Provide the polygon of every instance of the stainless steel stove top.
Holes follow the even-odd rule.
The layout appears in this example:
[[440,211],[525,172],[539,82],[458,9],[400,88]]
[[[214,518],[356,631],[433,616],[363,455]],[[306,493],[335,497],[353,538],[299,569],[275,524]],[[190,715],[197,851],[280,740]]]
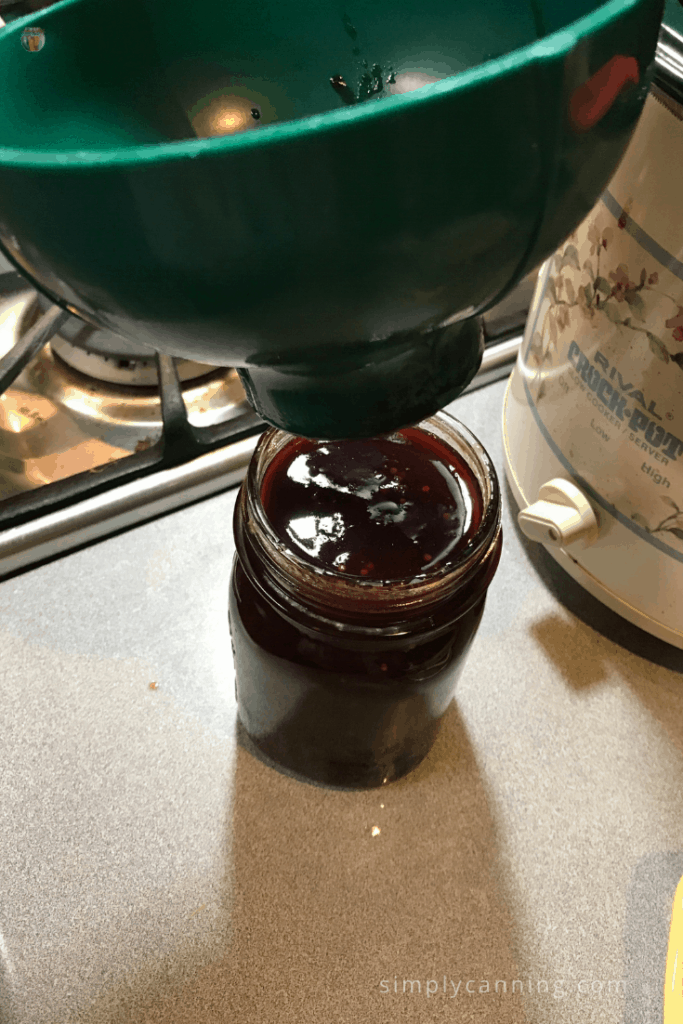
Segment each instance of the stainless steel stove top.
[[[160,393],[154,353],[140,357],[104,354],[75,344],[59,334],[46,344],[0,399],[0,500],[88,470],[93,470],[150,447],[160,439],[163,429]],[[199,427],[229,422],[249,412],[245,396],[236,372],[182,361],[177,368],[189,422]],[[27,289],[0,298],[0,356],[10,352],[41,314],[35,293]]]

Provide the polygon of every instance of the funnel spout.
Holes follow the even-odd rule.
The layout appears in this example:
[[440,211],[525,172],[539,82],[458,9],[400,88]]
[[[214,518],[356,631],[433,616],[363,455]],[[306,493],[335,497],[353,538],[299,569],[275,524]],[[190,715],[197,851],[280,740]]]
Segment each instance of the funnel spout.
[[462,393],[479,369],[484,350],[484,334],[481,320],[475,317],[425,334],[410,333],[390,342],[358,346],[352,357],[336,353],[318,360],[313,367],[309,361],[298,365],[249,367],[237,370],[251,404],[266,421],[297,435],[317,439],[350,439],[377,436],[415,423],[434,413]]

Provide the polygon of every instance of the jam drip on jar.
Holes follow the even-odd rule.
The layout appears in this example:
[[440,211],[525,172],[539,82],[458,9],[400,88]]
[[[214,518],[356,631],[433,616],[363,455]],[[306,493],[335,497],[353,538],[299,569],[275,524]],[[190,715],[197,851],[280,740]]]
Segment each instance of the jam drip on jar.
[[467,463],[425,431],[407,428],[387,437],[358,441],[324,442],[295,438],[275,456],[264,477],[261,492],[262,506],[277,536],[303,559],[318,567],[361,578],[389,581],[417,577],[456,558],[481,523],[482,498],[478,483]]

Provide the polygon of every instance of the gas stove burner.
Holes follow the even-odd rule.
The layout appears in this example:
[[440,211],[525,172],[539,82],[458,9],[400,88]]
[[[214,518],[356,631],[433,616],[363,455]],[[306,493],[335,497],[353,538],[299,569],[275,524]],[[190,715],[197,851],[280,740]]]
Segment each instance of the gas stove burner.
[[[127,340],[112,332],[95,328],[74,316],[63,325],[59,333],[51,341],[52,350],[71,368],[95,380],[106,383],[137,387],[158,386],[158,377],[154,350],[145,345]],[[215,366],[184,359],[176,359],[176,369],[181,383],[199,378],[216,371]],[[51,301],[41,294],[37,294],[34,319],[27,322],[28,327],[51,306]]]
[[[158,388],[109,383],[94,379],[67,364],[55,350],[53,344],[47,344],[25,372],[36,391],[67,412],[82,430],[116,447],[134,451],[151,446],[162,434],[161,400]],[[223,368],[212,368],[210,373],[182,383],[182,394],[186,407],[189,422],[197,426],[207,426],[225,422],[248,411],[245,394],[236,371]]]
[[[131,351],[114,356],[101,350],[108,342],[107,334],[78,323],[81,342],[88,331],[101,349],[91,353],[78,344],[57,336],[39,352],[4,396],[0,417],[0,462],[9,460],[18,467],[12,474],[12,489],[21,491],[62,477],[60,466],[68,449],[70,474],[89,468],[94,450],[99,465],[153,445],[162,434],[161,402],[153,353]],[[250,410],[236,370],[179,360],[179,374],[189,422],[196,426],[210,426],[233,420]],[[0,356],[11,350],[42,313],[34,291],[24,291],[0,302]],[[42,464],[34,474],[33,461],[49,455],[52,461],[46,470]],[[117,380],[103,380],[103,369],[117,376]],[[128,359],[131,365],[125,368],[115,364]],[[49,438],[46,422],[54,424]]]
[[[125,344],[119,344],[117,352],[107,352],[75,344],[57,334],[50,343],[53,352],[71,368],[94,380],[107,384],[114,384],[132,387],[155,387],[159,384],[156,361],[153,351],[148,354],[141,354],[121,351]],[[174,361],[181,384],[217,371],[214,366],[183,359]],[[116,336],[87,327],[87,331],[92,331],[92,339],[95,344],[103,342],[101,336],[114,338],[121,343]]]

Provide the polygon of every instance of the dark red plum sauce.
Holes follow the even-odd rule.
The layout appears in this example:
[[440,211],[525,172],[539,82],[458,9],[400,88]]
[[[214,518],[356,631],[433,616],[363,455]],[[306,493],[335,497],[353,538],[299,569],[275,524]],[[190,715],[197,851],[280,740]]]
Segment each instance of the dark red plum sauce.
[[459,551],[476,532],[481,521],[482,498],[475,476],[464,461],[433,437],[415,429],[406,429],[392,436],[364,441],[316,442],[296,438],[274,458],[265,475],[261,492],[262,507],[276,534],[301,557],[317,567],[346,573],[350,576],[389,581],[417,577],[431,567],[456,559]]
[[235,509],[236,555],[230,593],[230,617],[239,719],[253,748],[275,765],[308,780],[334,786],[358,788],[376,787],[405,775],[425,758],[436,738],[483,613],[486,592],[497,567],[501,552],[500,499],[495,470],[476,440],[461,424],[442,413],[418,426],[370,440],[317,442],[269,431],[260,440]]

